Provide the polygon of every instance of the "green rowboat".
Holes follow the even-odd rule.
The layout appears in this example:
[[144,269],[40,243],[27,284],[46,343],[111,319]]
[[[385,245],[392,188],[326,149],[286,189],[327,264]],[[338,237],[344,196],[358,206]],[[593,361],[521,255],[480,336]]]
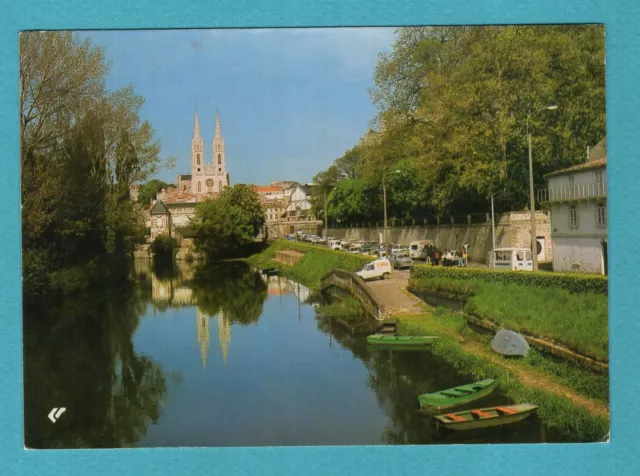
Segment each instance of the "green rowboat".
[[418,399],[422,410],[439,410],[453,407],[477,400],[491,393],[497,385],[497,381],[492,379],[486,379],[470,384],[460,386],[437,392],[419,395]]
[[525,403],[513,405],[492,407],[487,408],[470,410],[435,416],[433,417],[436,421],[438,425],[451,430],[469,430],[499,426],[518,422],[523,420],[535,413],[538,407],[534,405]]
[[406,346],[412,347],[430,345],[439,337],[437,336],[400,336],[377,334],[367,336],[367,344],[380,345],[387,347]]

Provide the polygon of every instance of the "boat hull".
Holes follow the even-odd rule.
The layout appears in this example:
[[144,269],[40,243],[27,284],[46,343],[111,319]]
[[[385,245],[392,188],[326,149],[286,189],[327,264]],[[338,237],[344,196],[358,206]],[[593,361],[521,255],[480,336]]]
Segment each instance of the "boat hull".
[[[497,385],[497,381],[490,379],[480,381],[472,384],[456,387],[439,392],[435,392],[430,394],[423,394],[418,397],[421,409],[424,411],[431,412],[447,409],[466,404],[480,399],[492,393]],[[442,392],[446,392],[455,393],[461,390],[468,390],[473,392],[465,395],[451,396],[442,395]],[[473,388],[480,386],[483,388],[473,391]]]
[[[529,417],[537,411],[537,406],[526,404],[499,407],[515,410],[517,413],[500,415],[489,418],[476,418],[472,416],[473,410],[452,414],[465,419],[465,421],[453,421],[445,415],[439,415],[434,417],[438,425],[448,430],[461,431],[487,428],[511,424],[519,422]],[[497,407],[480,409],[481,412],[493,412]]]
[[367,337],[367,343],[371,345],[378,345],[386,347],[411,347],[431,345],[439,337],[435,336],[399,336],[376,334]]

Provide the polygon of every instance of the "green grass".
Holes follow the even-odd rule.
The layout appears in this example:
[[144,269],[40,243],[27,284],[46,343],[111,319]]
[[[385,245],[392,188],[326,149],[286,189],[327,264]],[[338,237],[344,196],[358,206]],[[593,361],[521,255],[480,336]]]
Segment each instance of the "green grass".
[[[538,405],[538,417],[545,421],[546,425],[572,437],[576,441],[598,441],[606,435],[609,430],[609,420],[602,416],[591,414],[589,410],[572,402],[569,398],[557,395],[538,388],[529,388],[523,385],[515,374],[507,369],[494,364],[484,356],[465,351],[455,336],[451,335],[451,331],[458,331],[466,327],[464,317],[442,309],[430,315],[399,318],[400,332],[404,335],[440,334],[440,339],[433,344],[431,351],[436,355],[453,364],[458,371],[470,374],[476,379],[492,378],[497,380],[499,389],[508,396],[518,402],[526,402]],[[549,367],[539,369],[546,373]]]
[[361,304],[357,299],[351,297],[347,297],[339,301],[334,302],[330,304],[322,305],[317,308],[318,313],[326,317],[338,318],[343,320],[346,322],[351,322],[360,323],[368,317]]
[[574,293],[562,288],[544,288],[532,285],[523,285],[484,281],[477,279],[456,280],[452,278],[440,277],[436,278],[411,278],[410,289],[415,292],[437,292],[466,298],[465,313],[487,320],[514,330],[534,336],[552,339],[585,355],[604,360],[608,359],[608,299],[606,295],[592,292]]
[[[284,241],[276,241],[261,253],[249,257],[247,261],[254,266],[263,268],[275,266],[281,269],[282,274],[307,286],[315,289],[319,288],[321,277],[331,270],[337,268],[349,271],[357,271],[362,269],[363,265],[371,261],[373,257],[351,254],[346,252],[329,250],[325,247],[292,242]],[[293,266],[285,266],[273,261],[276,251],[293,250],[303,252],[304,256]]]

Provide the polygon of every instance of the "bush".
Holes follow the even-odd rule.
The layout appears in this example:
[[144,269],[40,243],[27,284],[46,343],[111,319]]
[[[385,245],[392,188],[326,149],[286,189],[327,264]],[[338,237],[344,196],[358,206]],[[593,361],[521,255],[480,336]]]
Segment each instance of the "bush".
[[414,278],[447,278],[459,280],[480,280],[488,282],[494,282],[536,286],[544,288],[562,288],[574,293],[591,293],[608,294],[608,280],[607,276],[579,274],[538,272],[512,271],[490,269],[443,267],[437,266],[415,265],[413,272]]
[[162,234],[156,237],[150,246],[150,250],[153,255],[155,261],[172,261],[177,252],[178,244],[176,239],[167,235]]

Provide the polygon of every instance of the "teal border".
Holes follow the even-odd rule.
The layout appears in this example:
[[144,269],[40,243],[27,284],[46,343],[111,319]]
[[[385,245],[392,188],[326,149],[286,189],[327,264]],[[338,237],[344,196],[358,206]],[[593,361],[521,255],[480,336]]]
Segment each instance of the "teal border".
[[[0,255],[0,314],[3,323],[0,332],[0,465],[2,474],[73,475],[99,474],[104,475],[209,474],[386,475],[445,473],[449,475],[490,474],[543,475],[640,474],[637,455],[637,431],[640,422],[635,391],[639,388],[631,376],[638,363],[640,322],[637,303],[640,277],[637,248],[640,235],[640,195],[637,191],[640,177],[639,99],[638,94],[640,38],[640,4],[635,0],[526,0],[382,0],[331,0],[313,3],[296,0],[171,0],[114,0],[100,4],[79,0],[57,2],[42,0],[0,0],[0,190],[1,204],[0,240],[5,250]],[[18,31],[25,29],[67,29],[304,26],[376,26],[433,24],[482,24],[487,23],[600,23],[606,24],[609,182],[610,251],[611,383],[612,440],[609,444],[456,446],[247,448],[25,451],[23,447],[20,245],[18,82]]]

